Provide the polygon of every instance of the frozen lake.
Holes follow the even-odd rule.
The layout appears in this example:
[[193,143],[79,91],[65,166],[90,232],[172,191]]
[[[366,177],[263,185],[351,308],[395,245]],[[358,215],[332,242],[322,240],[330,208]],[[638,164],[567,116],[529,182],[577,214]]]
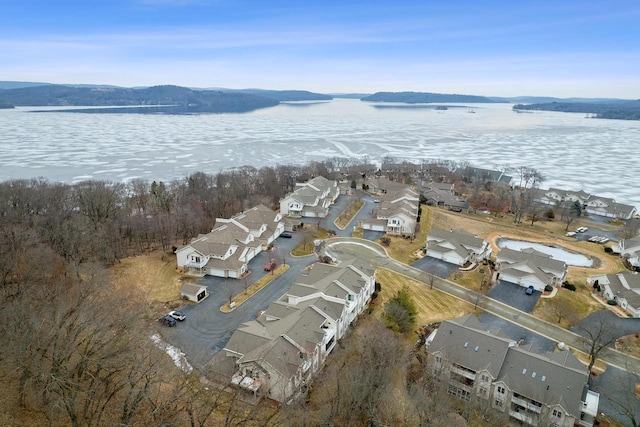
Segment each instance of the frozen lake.
[[547,177],[542,186],[586,191],[640,207],[640,173],[635,154],[640,135],[640,121],[587,119],[583,114],[545,112],[514,113],[510,104],[466,104],[465,108],[450,108],[445,111],[420,108],[380,108],[374,104],[348,99],[337,99],[330,102],[286,104],[246,114],[166,115],[51,113],[31,112],[37,108],[0,109],[0,180],[41,177],[54,181],[75,182],[86,179],[122,181],[138,178],[153,180],[170,180],[195,171],[214,173],[226,168],[251,165],[255,167],[302,163],[336,156],[378,162],[385,156],[417,162],[424,159],[443,159],[470,162],[477,167],[498,168],[504,165],[534,167]]
[[497,245],[501,248],[506,247],[510,249],[521,251],[522,249],[531,248],[535,249],[537,251],[545,253],[551,256],[553,259],[563,261],[568,265],[584,267],[591,267],[593,264],[593,260],[581,254],[572,253],[558,246],[548,246],[541,244],[532,242],[507,239],[499,239]]

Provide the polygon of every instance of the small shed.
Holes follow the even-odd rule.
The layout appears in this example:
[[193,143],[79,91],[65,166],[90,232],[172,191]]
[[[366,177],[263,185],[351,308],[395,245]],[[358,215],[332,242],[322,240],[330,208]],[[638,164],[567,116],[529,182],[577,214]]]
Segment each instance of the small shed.
[[202,285],[188,283],[183,285],[180,292],[181,298],[186,299],[190,301],[198,303],[208,297],[207,287]]

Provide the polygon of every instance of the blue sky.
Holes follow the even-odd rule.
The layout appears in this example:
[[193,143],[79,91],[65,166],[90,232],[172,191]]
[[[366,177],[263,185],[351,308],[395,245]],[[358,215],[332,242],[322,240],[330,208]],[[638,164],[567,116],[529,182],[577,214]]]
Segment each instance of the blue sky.
[[559,0],[515,1],[377,1],[299,1],[163,0],[5,1],[0,10],[0,80],[41,81],[60,83],[94,83],[133,86],[168,84],[196,87],[302,89],[325,93],[393,91],[419,91],[504,96],[529,95],[640,98],[640,1]]

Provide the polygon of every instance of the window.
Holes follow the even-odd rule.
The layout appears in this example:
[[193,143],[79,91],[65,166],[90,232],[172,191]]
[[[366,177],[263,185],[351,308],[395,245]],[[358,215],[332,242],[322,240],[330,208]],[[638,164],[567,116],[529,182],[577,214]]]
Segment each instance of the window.
[[487,382],[488,380],[488,376],[486,375],[482,375],[482,377],[481,377],[483,382]]
[[503,394],[505,394],[506,391],[504,387],[500,386],[498,386],[497,389],[498,393]]
[[496,407],[501,408],[503,407],[503,401],[502,401],[498,399],[496,399],[494,403]]
[[561,418],[562,418],[562,411],[556,410],[558,409],[553,409],[552,413],[554,417]]

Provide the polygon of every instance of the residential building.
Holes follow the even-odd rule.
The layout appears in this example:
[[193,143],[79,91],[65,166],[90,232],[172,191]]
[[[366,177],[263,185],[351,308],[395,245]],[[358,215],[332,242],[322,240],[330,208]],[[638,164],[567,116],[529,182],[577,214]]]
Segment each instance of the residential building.
[[287,403],[299,395],[322,367],[339,339],[344,336],[349,325],[366,307],[374,290],[375,272],[368,261],[356,259],[350,262],[344,262],[337,266],[318,263],[309,271],[299,277],[288,291],[279,300],[272,303],[256,320],[244,323],[235,331],[223,349],[214,357],[211,368],[219,378],[223,378],[259,398],[264,396],[278,401]]
[[216,225],[210,233],[199,236],[186,245],[176,250],[177,263],[178,267],[193,275],[209,275],[232,278],[241,278],[248,270],[248,263],[282,233],[286,226],[281,214],[273,211],[263,205],[259,205],[229,219],[220,218],[216,219]]
[[601,216],[626,220],[631,219],[637,211],[635,206],[618,203],[613,199],[594,195],[581,191],[574,191],[551,188],[550,189],[538,191],[534,201],[549,205],[561,205],[565,204],[579,202],[582,208],[586,213]]
[[500,331],[490,332],[471,314],[457,319],[443,322],[432,337],[427,349],[429,370],[434,375],[444,380],[449,394],[467,401],[484,401],[494,409],[505,413],[514,421],[532,426],[547,425],[571,427],[575,424],[591,427],[598,412],[599,395],[589,390],[587,369],[570,351],[542,354],[535,352],[530,346],[520,347],[515,340],[510,339]]
[[340,193],[337,181],[332,181],[320,176],[318,176],[304,183],[296,183],[297,187],[295,191],[289,194],[280,200],[280,213],[284,215],[308,217],[315,217],[324,218],[328,213],[330,207],[338,197]]
[[637,271],[640,271],[640,237],[636,237],[631,239],[625,239],[621,240],[618,244],[612,247],[613,251],[620,254],[620,256],[624,258],[628,261],[629,265]]
[[449,210],[460,212],[469,212],[469,205],[467,201],[457,197],[455,193],[453,184],[443,183],[432,183],[434,182],[428,184],[422,193],[427,205],[434,206],[439,206]]
[[496,257],[496,269],[498,273],[497,278],[501,280],[517,284],[524,287],[533,286],[536,291],[542,292],[546,285],[559,286],[565,281],[568,270],[567,264],[563,261],[553,259],[550,255],[528,248],[519,251],[508,248],[502,248],[498,253]]
[[439,229],[431,229],[427,235],[425,255],[462,266],[470,262],[477,262],[489,259],[492,251],[489,243],[485,240],[462,230],[453,230],[447,231]]
[[362,229],[366,230],[383,231],[391,235],[414,236],[418,220],[419,206],[419,194],[409,186],[402,184],[402,186],[386,190],[379,195],[379,202],[375,210],[375,217],[363,220],[359,224]]
[[595,288],[600,289],[599,292],[606,300],[613,300],[632,317],[636,318],[640,318],[640,275],[638,272],[622,271],[616,274],[596,275],[588,278],[587,282]]

